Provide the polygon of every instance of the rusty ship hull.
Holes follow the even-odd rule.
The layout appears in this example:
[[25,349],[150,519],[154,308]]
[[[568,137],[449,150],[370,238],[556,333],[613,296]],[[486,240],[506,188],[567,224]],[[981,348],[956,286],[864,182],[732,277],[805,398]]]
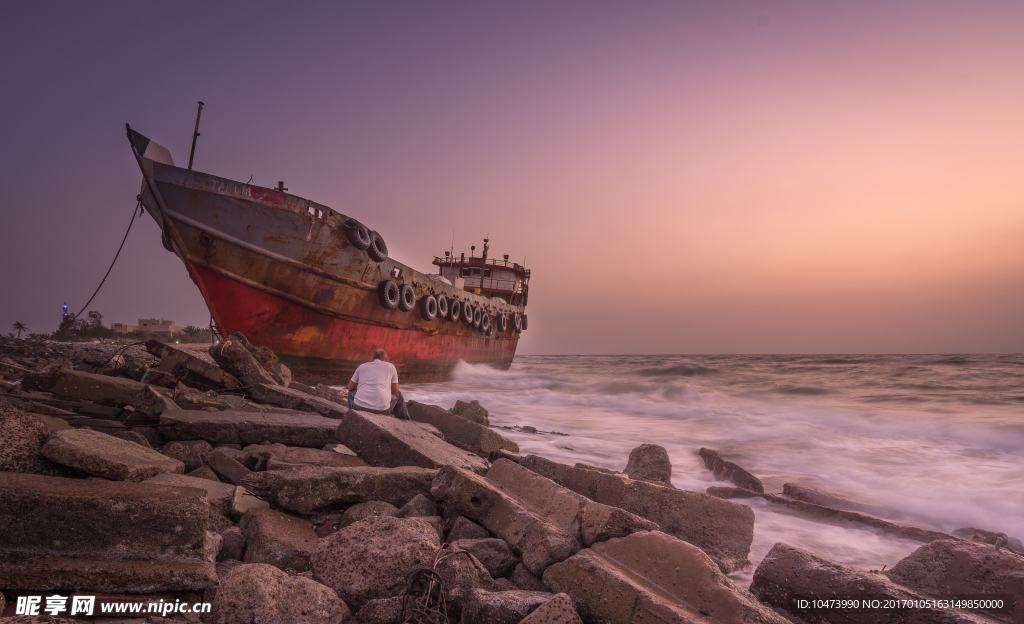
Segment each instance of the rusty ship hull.
[[[512,318],[523,313],[524,305],[468,292],[458,286],[417,271],[389,257],[377,262],[351,243],[345,229],[349,217],[316,202],[270,188],[243,183],[175,166],[167,150],[129,129],[129,139],[144,178],[142,204],[161,228],[164,246],[180,258],[199,289],[220,332],[225,335],[240,331],[256,345],[270,347],[292,371],[293,379],[307,383],[345,384],[358,364],[369,360],[374,348],[385,348],[403,383],[446,380],[460,361],[506,369],[512,364],[520,334],[514,326],[498,332],[498,316]],[[382,280],[411,286],[417,303],[429,294],[470,305],[496,321],[489,333],[460,320],[426,319],[418,306],[408,311],[383,307],[379,291]]]

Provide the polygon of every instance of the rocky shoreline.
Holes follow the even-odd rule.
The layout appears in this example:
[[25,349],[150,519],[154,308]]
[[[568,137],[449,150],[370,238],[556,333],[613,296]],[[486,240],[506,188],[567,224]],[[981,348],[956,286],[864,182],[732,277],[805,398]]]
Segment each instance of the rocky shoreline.
[[[152,341],[131,346],[0,339],[0,622],[179,621],[237,624],[274,622],[396,624],[405,622],[562,623],[1006,622],[1024,624],[1024,544],[1004,534],[969,527],[947,534],[881,519],[884,509],[822,490],[789,483],[782,494],[765,493],[759,478],[710,449],[696,449],[715,478],[735,484],[692,493],[671,486],[672,467],[665,448],[647,443],[633,450],[622,473],[580,463],[572,466],[528,454],[490,425],[487,411],[476,401],[441,407],[409,401],[412,422],[350,410],[343,390],[297,383],[274,354],[235,333],[201,353]],[[758,565],[749,591],[725,575],[748,567],[755,520],[752,508],[729,499],[759,497],[809,519],[915,539],[924,545],[889,570],[863,571],[781,543]],[[69,613],[13,615],[18,597],[73,594],[94,594],[100,602],[210,603],[210,612],[127,618],[72,618]],[[960,608],[934,599],[1000,595],[1006,604],[1002,610]],[[831,609],[813,605],[813,599],[878,599],[881,606]]]

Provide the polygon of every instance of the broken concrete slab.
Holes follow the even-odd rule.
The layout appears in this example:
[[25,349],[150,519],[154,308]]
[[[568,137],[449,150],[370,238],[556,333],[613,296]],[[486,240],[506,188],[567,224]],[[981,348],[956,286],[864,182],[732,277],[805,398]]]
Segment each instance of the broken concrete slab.
[[[268,371],[252,352],[256,350],[241,333],[237,332],[210,347],[209,353],[221,368],[234,376],[248,386],[252,387],[258,384],[281,384],[283,380],[278,374]],[[276,364],[277,358],[267,348],[264,354],[264,361],[269,361],[267,352]]]
[[56,463],[83,471],[92,475],[116,481],[142,481],[161,473],[183,474],[185,467],[181,461],[165,456],[154,450],[104,433],[82,429],[60,431],[50,434],[40,452],[46,458]]
[[735,585],[704,552],[695,546],[657,531],[634,534],[600,543],[581,551],[566,561],[552,565],[544,572],[544,582],[552,591],[567,593],[578,606],[584,621],[656,624],[695,624],[709,621],[750,624],[789,624],[786,619],[760,603],[748,592]]
[[173,347],[155,340],[148,340],[145,345],[146,350],[161,359],[157,369],[180,378],[187,377],[205,382],[210,385],[229,389],[241,387],[241,383],[238,379],[221,368],[185,351]]
[[339,523],[339,528],[347,526],[365,518],[372,517],[396,517],[398,513],[398,508],[391,504],[381,501],[370,501],[356,504],[348,508],[343,514]]
[[463,516],[460,515],[451,522],[451,526],[448,537],[448,542],[454,542],[463,539],[480,539],[490,537],[490,533],[485,528]]
[[129,379],[82,372],[60,368],[56,368],[46,372],[27,375],[22,382],[24,389],[51,393],[63,398],[82,399],[101,402],[106,401],[119,405],[130,405],[147,388],[146,384]]
[[146,480],[144,483],[178,487],[186,487],[200,489],[206,492],[207,498],[211,511],[226,516],[230,515],[236,487],[232,485],[186,475],[163,473]]
[[750,507],[701,493],[684,491],[650,482],[630,479],[626,476],[559,464],[534,455],[521,458],[521,465],[554,480],[569,489],[598,502],[625,510],[656,523],[663,532],[698,546],[714,560],[725,573],[730,573],[749,565],[748,556],[753,539],[754,513]]
[[643,444],[633,449],[630,453],[627,465],[623,473],[633,479],[660,482],[671,485],[672,466],[667,451],[664,447],[653,444]]
[[716,478],[730,481],[739,487],[760,493],[765,492],[761,481],[739,465],[721,458],[717,452],[711,449],[701,448],[698,453],[702,458],[707,468],[712,471]]
[[160,449],[161,454],[178,460],[184,463],[186,472],[190,472],[196,470],[204,465],[206,460],[212,451],[212,449],[209,444],[202,440],[203,445],[193,445],[177,441],[175,442],[170,442]]
[[431,517],[440,515],[437,505],[423,494],[418,494],[402,507],[398,512],[397,517]]
[[242,485],[244,478],[253,472],[223,451],[219,449],[214,449],[206,458],[207,465],[221,478],[235,485]]
[[297,572],[308,571],[310,559],[318,540],[311,526],[305,521],[282,512],[266,509],[251,509],[244,514],[238,524],[245,538],[246,544],[244,559],[245,563],[263,563],[272,565],[282,570],[293,570]]
[[437,470],[414,467],[388,468],[366,467],[350,467],[346,468],[307,468],[296,470],[254,473],[245,479],[245,486],[283,509],[301,514],[311,514],[321,509],[372,501],[385,501],[399,508],[418,494],[429,494]]
[[[750,590],[763,603],[809,623],[829,622],[836,615],[835,610],[818,608],[812,603],[803,609],[797,598],[813,598],[817,600],[869,598],[904,604],[919,605],[926,597],[893,582],[883,574],[868,572],[824,558],[804,550],[779,542],[767,554],[755,572]],[[850,608],[842,610],[843,622],[854,624],[877,624],[883,616],[886,621],[927,622],[931,624],[976,624],[986,620],[963,611],[936,609],[921,610],[916,606],[905,610],[896,608]]]
[[117,483],[101,480],[83,480],[0,472],[0,559],[0,586],[14,590],[46,590],[73,587],[79,590],[144,592],[198,590],[216,580],[213,563],[206,560],[208,507],[204,490],[147,483]]
[[446,441],[460,448],[486,458],[499,449],[515,453],[520,452],[517,443],[505,438],[488,427],[466,419],[437,406],[425,404],[410,400],[407,404],[411,420],[430,424],[440,430]]
[[874,531],[898,537],[927,543],[935,540],[956,539],[953,535],[909,525],[902,525],[855,512],[838,510],[777,495],[756,493],[742,488],[713,487],[708,489],[708,494],[722,498],[763,498],[771,503],[785,507],[803,518],[823,523]]
[[311,414],[281,413],[270,412],[266,413],[232,411],[206,412],[184,410],[161,416],[159,431],[167,440],[187,440],[202,439],[215,444],[260,444],[269,439],[290,446],[320,448],[332,441],[334,433],[338,427],[338,421]]
[[539,511],[534,511],[490,481],[467,470],[450,466],[446,466],[439,471],[431,491],[431,497],[444,502],[446,513],[459,514],[478,522],[495,535],[506,541],[515,553],[522,558],[524,564],[535,574],[539,574],[551,564],[565,560],[580,549],[578,535],[548,519]]
[[640,531],[655,530],[659,528],[657,524],[622,509],[596,502],[580,494],[569,490],[538,474],[507,459],[498,459],[486,474],[486,479],[516,497],[527,506],[541,513],[547,519],[574,535],[582,545],[589,546],[594,543]]
[[896,515],[892,509],[881,505],[876,505],[855,499],[851,497],[816,487],[790,483],[785,483],[783,487],[783,494],[792,499],[840,510],[860,512],[886,517]]
[[133,410],[137,413],[153,418],[158,417],[165,412],[171,412],[180,410],[181,408],[167,397],[161,393],[156,391],[152,386],[146,386],[131,403]]
[[273,446],[255,452],[265,460],[267,470],[290,470],[311,467],[353,467],[368,466],[367,463],[354,454],[300,447]]
[[985,613],[995,619],[1014,624],[1024,623],[1024,556],[1015,553],[1006,548],[996,548],[987,544],[957,540],[937,540],[922,546],[883,573],[893,581],[923,595],[939,597],[982,595],[1003,595],[1008,597],[1006,602],[1012,603],[1012,608],[1004,612]]
[[464,539],[453,542],[454,545],[470,553],[481,562],[493,578],[500,578],[508,575],[519,562],[505,541],[497,538],[484,538],[480,539]]
[[326,417],[338,420],[342,419],[348,411],[347,407],[314,395],[280,385],[258,384],[252,388],[255,399],[263,403],[300,411],[314,412]]
[[247,512],[254,509],[262,509],[269,508],[268,502],[246,493],[245,489],[240,486],[236,486],[234,493],[230,517],[237,521]]
[[487,471],[487,463],[479,456],[451,445],[427,433],[413,422],[398,420],[391,416],[372,414],[351,409],[337,428],[335,439],[350,448],[371,465],[382,467],[415,466],[426,468],[438,468],[449,465],[467,469],[479,473]]

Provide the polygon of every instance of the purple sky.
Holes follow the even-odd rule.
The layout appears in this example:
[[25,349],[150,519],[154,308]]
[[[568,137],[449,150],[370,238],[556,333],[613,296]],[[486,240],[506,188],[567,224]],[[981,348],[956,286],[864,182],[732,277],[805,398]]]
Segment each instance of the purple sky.
[[[0,20],[2,113],[0,263],[3,267],[0,331],[21,320],[33,331],[55,330],[64,300],[77,311],[101,279],[128,224],[141,177],[124,136],[124,122],[168,148],[181,166],[187,164],[197,99],[205,102],[195,168],[268,187],[283,179],[291,192],[349,213],[383,234],[394,258],[422,270],[455,239],[456,253],[490,235],[493,255],[508,254],[533,269],[528,329],[519,353],[651,353],[1024,352],[1024,3],[690,3],[668,2],[366,3],[313,5],[6,3]],[[206,307],[179,260],[162,249],[156,224],[147,216],[136,223],[117,266],[92,306],[110,323],[162,316],[183,325],[208,323]]]

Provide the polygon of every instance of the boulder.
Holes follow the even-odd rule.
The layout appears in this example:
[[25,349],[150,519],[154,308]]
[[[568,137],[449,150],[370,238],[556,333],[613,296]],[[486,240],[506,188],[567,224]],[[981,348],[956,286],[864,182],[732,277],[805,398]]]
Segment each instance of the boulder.
[[459,516],[451,523],[451,527],[448,537],[448,542],[454,542],[463,539],[478,539],[490,537],[490,533],[485,528],[463,516]]
[[148,483],[167,486],[195,488],[202,490],[206,493],[211,512],[226,516],[230,515],[236,487],[228,484],[190,476],[177,474],[163,473],[144,481]]
[[749,564],[748,555],[753,539],[754,513],[750,507],[705,494],[685,491],[648,482],[630,479],[625,476],[561,464],[533,455],[521,458],[521,465],[557,482],[571,490],[603,504],[620,508],[657,523],[661,531],[697,546],[706,552],[727,575]]
[[207,560],[208,504],[204,490],[155,484],[74,479],[0,472],[0,586],[7,590],[42,591],[70,588],[86,591],[141,593],[203,589],[216,579],[213,562]]
[[704,552],[695,546],[657,531],[634,534],[596,544],[565,561],[551,566],[544,572],[544,582],[552,591],[567,593],[579,607],[584,620],[600,622],[693,623],[711,621],[727,623],[760,624],[787,624],[787,620],[757,601],[751,594],[735,585]]
[[334,589],[344,601],[358,609],[369,600],[399,595],[405,588],[405,576],[415,566],[431,566],[439,546],[438,536],[433,526],[419,518],[370,517],[343,528],[329,537],[319,540],[311,559],[314,579]]
[[103,433],[82,429],[55,432],[48,437],[41,450],[42,455],[56,463],[77,469],[92,475],[116,481],[142,481],[164,472],[183,474],[185,466],[182,462],[165,456],[152,449]]
[[488,457],[498,449],[516,453],[520,451],[518,445],[485,426],[449,412],[438,406],[424,404],[410,400],[407,405],[412,420],[433,425],[443,434],[445,440],[453,445],[483,457]]
[[237,560],[241,561],[244,556],[246,544],[245,538],[240,528],[236,526],[225,528],[220,534],[222,539],[221,548],[218,554],[218,561],[231,560]]
[[245,479],[245,486],[283,509],[301,514],[310,514],[320,509],[372,501],[383,501],[398,507],[408,502],[418,494],[429,494],[436,470],[411,467],[394,468],[353,467],[349,468],[308,468],[296,470],[254,473]]
[[[277,357],[268,349],[254,347],[239,331],[210,347],[209,353],[221,368],[228,372],[248,386],[254,387],[258,384],[288,385],[278,373],[272,372],[266,369],[277,363]],[[258,352],[260,359],[255,356]]]
[[469,403],[459,400],[457,400],[452,412],[464,419],[485,426],[489,426],[489,414],[487,410],[482,408],[478,400],[473,400]]
[[51,416],[32,412],[25,412],[27,414],[45,425],[49,432],[59,431],[73,428],[68,422],[68,421],[61,418]]
[[532,612],[551,599],[553,595],[548,592],[540,592],[517,590],[492,592],[479,589],[470,591],[462,608],[461,624],[517,624]]
[[187,472],[191,472],[205,465],[205,461],[212,451],[212,447],[208,444],[204,442],[204,446],[196,445],[187,445],[180,442],[170,442],[163,447],[160,451],[165,456],[181,461],[184,465]]
[[966,540],[994,545],[1005,546],[1010,548],[1019,554],[1024,555],[1024,544],[1020,539],[1001,533],[971,527],[967,527],[952,531],[952,535]]
[[137,431],[128,430],[126,431],[117,431],[110,434],[121,439],[138,444],[146,448],[153,448],[148,439]]
[[56,476],[64,475],[70,472],[68,469],[45,458],[40,452],[51,431],[44,423],[14,407],[4,399],[0,398],[0,471],[5,472],[28,473]]
[[[817,608],[812,604],[802,608],[797,599],[812,598],[822,600],[867,597],[884,601],[923,601],[925,597],[891,581],[883,574],[863,571],[779,542],[767,554],[755,572],[750,590],[761,602],[810,624],[829,622],[835,615],[835,610]],[[978,618],[963,611],[909,609],[905,610],[868,608],[842,609],[843,621],[853,624],[878,624],[880,615],[893,622],[926,622],[930,624],[956,624],[981,623]]]
[[398,510],[397,517],[422,517],[439,516],[439,511],[437,505],[423,494],[418,494]]
[[218,588],[213,606],[217,624],[245,624],[287,622],[291,624],[333,624],[343,622],[349,618],[350,612],[344,601],[331,589],[311,579],[300,576],[293,577],[270,565],[254,563],[235,566]]
[[207,527],[207,530],[213,532],[222,533],[227,529],[235,526],[234,522],[226,516],[211,510],[209,516]]
[[259,444],[267,440],[273,440],[289,446],[320,448],[331,441],[339,422],[314,414],[268,413],[232,411],[207,412],[183,410],[170,414],[164,413],[160,418],[160,432],[167,440],[188,440],[201,439],[216,444]]
[[583,624],[570,597],[564,593],[558,593],[545,603],[532,612],[529,616],[522,620],[519,624]]
[[309,560],[317,543],[318,539],[312,528],[307,522],[284,513],[265,508],[248,510],[240,519],[238,526],[245,538],[246,546],[244,558],[245,563],[265,563],[281,569],[303,572],[309,569]]
[[730,481],[739,487],[763,494],[764,489],[760,480],[735,463],[722,459],[717,452],[711,449],[701,448],[699,453],[708,469],[712,471],[716,478]]
[[507,576],[519,562],[505,541],[497,538],[484,538],[480,539],[464,539],[453,542],[454,545],[470,553],[483,564],[492,578],[497,578]]
[[996,548],[986,544],[956,540],[938,540],[924,545],[900,561],[884,574],[892,580],[921,594],[936,597],[943,597],[998,594],[1012,596],[1013,607],[1010,613],[990,613],[993,618],[1016,624],[1024,623],[1024,557],[1005,548]]
[[167,344],[154,340],[148,340],[145,346],[148,352],[160,358],[158,370],[168,373],[176,377],[203,382],[211,386],[229,389],[241,387],[239,380],[219,367],[191,354]]
[[294,410],[318,413],[323,416],[338,420],[342,419],[348,411],[347,407],[322,398],[280,385],[262,384],[257,384],[252,389],[255,399],[263,403]]
[[350,448],[371,465],[382,467],[415,466],[426,468],[437,468],[450,465],[480,473],[487,471],[487,463],[479,456],[451,445],[428,433],[412,422],[399,420],[391,416],[372,414],[351,409],[337,428],[335,439]]
[[245,477],[251,474],[251,470],[223,451],[219,449],[215,449],[207,455],[206,461],[210,468],[221,478],[235,485],[241,485]]
[[130,405],[147,389],[147,385],[130,379],[83,372],[62,368],[55,368],[45,372],[30,374],[25,377],[22,384],[24,390],[43,392],[49,392],[59,397],[111,403],[118,405]]
[[346,510],[341,519],[340,526],[343,527],[363,519],[371,517],[395,517],[399,511],[397,507],[386,502],[380,501],[370,501],[363,503],[359,503]]
[[632,479],[660,482],[671,484],[672,465],[665,447],[653,444],[644,444],[633,449],[630,454],[624,473]]

